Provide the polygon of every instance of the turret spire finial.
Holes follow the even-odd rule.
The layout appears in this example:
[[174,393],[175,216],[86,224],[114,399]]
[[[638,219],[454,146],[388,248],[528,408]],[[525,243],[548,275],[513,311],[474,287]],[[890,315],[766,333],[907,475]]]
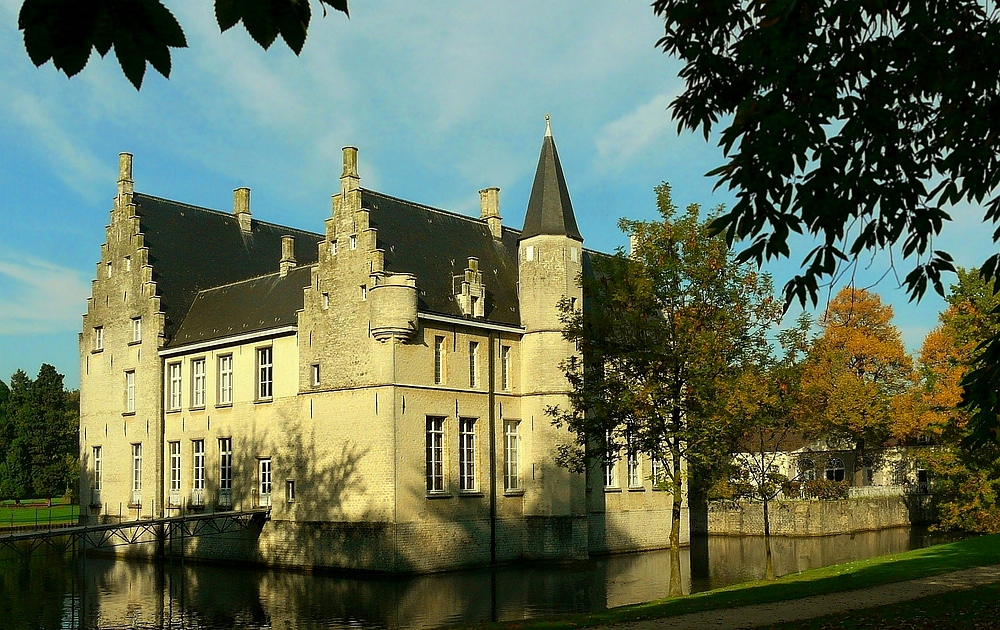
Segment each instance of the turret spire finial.
[[545,117],[546,126],[545,137],[552,137],[552,134],[550,126],[550,118],[549,114],[546,114]]

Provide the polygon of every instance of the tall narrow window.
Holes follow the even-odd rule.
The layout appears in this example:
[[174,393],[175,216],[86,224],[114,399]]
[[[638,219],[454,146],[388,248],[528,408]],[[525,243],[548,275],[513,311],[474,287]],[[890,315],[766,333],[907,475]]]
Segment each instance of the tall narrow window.
[[365,285],[360,285],[360,291],[361,299],[362,301],[366,301],[367,297],[367,286]]
[[[170,489],[171,493],[179,493],[181,486],[181,444],[177,441],[169,442],[170,462]],[[171,503],[176,504],[172,500]]]
[[273,358],[271,347],[258,348],[257,355],[258,370],[257,395],[258,400],[271,400],[273,393],[273,366],[272,362]]
[[93,456],[93,482],[92,487],[95,492],[100,492],[102,485],[102,446],[94,446],[92,450]]
[[476,436],[475,432],[476,424],[476,418],[460,418],[459,423],[459,490],[469,491],[477,489],[476,478]]
[[142,337],[142,321],[141,317],[131,319],[132,327],[132,342],[140,342]]
[[205,489],[206,474],[205,465],[205,451],[204,440],[192,440],[193,468],[193,480],[192,489],[199,492]]
[[131,269],[131,260],[130,256],[125,256],[124,259],[124,271],[130,271]]
[[474,341],[469,343],[469,349],[470,387],[474,388],[478,386],[478,353],[479,343]]
[[206,375],[206,360],[203,358],[191,361],[192,383],[192,394],[191,407],[204,407],[205,403]]
[[220,472],[219,479],[219,486],[220,490],[219,497],[219,504],[227,507],[232,505],[232,438],[227,437],[218,439],[219,451]]
[[628,484],[630,488],[640,488],[643,486],[643,482],[641,474],[641,455],[637,452],[630,452],[628,456],[628,465],[627,469],[628,475]]
[[519,422],[514,420],[506,420],[504,424],[505,464],[504,486],[505,490],[510,491],[520,490],[519,457]]
[[428,493],[444,492],[443,456],[444,417],[427,417],[426,424],[426,488]]
[[323,293],[323,308],[325,309],[329,309],[330,305],[330,297],[329,293]]
[[271,459],[267,458],[258,460],[258,480],[259,506],[266,507],[271,505],[272,479]]
[[321,384],[320,375],[320,364],[312,364],[312,386],[318,386]]
[[131,370],[125,372],[125,394],[126,403],[125,407],[126,413],[135,413],[135,372]]
[[286,482],[286,503],[294,503],[295,499],[295,481],[289,478]]
[[103,327],[94,327],[94,350],[97,351],[103,350]]
[[109,261],[106,265],[106,269],[107,277],[111,278],[113,274],[113,263]]
[[652,480],[654,490],[659,488],[666,483],[667,479],[665,466],[663,460],[651,454]]
[[443,380],[445,345],[445,338],[442,336],[436,336],[434,339],[434,384],[442,384]]
[[510,346],[501,346],[501,388],[504,390],[510,390]]
[[181,367],[181,363],[171,363],[168,367],[168,397],[169,401],[168,408],[171,410],[179,410],[182,404],[181,393],[181,386],[182,380]]
[[618,480],[615,460],[610,455],[606,457],[604,465],[604,484],[606,488],[618,488]]
[[233,359],[232,355],[224,355],[219,357],[219,372],[218,381],[219,387],[218,404],[223,405],[233,404]]
[[142,448],[141,443],[132,443],[132,466],[133,470],[132,489],[130,505],[139,506],[142,502],[141,498],[142,478],[141,474],[142,468]]

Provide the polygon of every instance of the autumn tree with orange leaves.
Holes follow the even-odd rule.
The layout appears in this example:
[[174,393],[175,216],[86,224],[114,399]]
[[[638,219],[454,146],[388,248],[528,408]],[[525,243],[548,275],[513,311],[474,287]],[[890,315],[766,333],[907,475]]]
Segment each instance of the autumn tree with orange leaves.
[[[912,361],[902,342],[900,332],[892,322],[893,312],[891,306],[882,303],[878,295],[863,289],[845,287],[830,302],[819,323],[823,332],[810,349],[802,375],[801,392],[802,400],[798,412],[800,426],[805,435],[815,439],[823,439],[833,448],[853,448],[858,463],[882,448],[892,433],[894,400],[908,390],[912,372]],[[856,465],[855,485],[862,485],[861,467]]]

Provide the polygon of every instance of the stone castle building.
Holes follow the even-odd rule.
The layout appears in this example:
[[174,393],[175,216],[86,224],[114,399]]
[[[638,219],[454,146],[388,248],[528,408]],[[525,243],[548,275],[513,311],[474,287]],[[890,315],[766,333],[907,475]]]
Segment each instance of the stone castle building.
[[131,154],[121,154],[118,189],[81,333],[81,497],[89,523],[258,506],[271,507],[270,519],[256,537],[241,548],[196,538],[188,552],[208,557],[244,557],[271,564],[404,571],[424,571],[521,559],[579,559],[591,554],[668,546],[671,499],[650,482],[653,461],[641,457],[579,475],[555,464],[555,447],[571,438],[545,415],[547,405],[566,405],[568,385],[558,365],[576,349],[562,338],[557,302],[564,296],[583,307],[579,277],[589,266],[552,136],[547,128],[521,231],[502,225],[498,187],[480,191],[481,215],[478,220],[361,188],[355,147],[344,148],[340,188],[320,234],[267,223],[251,214],[249,189],[236,189],[230,214],[134,192]]

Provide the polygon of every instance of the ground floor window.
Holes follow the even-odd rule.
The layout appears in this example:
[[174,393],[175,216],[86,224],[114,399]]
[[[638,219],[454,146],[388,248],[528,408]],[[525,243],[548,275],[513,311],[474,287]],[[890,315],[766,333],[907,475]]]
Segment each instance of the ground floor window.
[[267,458],[258,459],[258,479],[259,505],[264,506],[270,506],[271,493],[272,489],[272,475],[271,460]]
[[426,489],[428,493],[444,492],[443,455],[444,429],[444,417],[428,417],[426,421]]
[[476,418],[459,418],[459,490],[469,491],[477,489],[476,476]]
[[844,481],[845,477],[845,466],[843,461],[839,458],[833,457],[828,460],[825,471],[826,480],[839,481]]
[[141,505],[142,473],[142,447],[141,443],[134,443],[131,445],[132,455],[132,493],[130,505]]
[[504,424],[505,464],[504,489],[508,491],[521,490],[519,470],[519,421],[507,420]]

